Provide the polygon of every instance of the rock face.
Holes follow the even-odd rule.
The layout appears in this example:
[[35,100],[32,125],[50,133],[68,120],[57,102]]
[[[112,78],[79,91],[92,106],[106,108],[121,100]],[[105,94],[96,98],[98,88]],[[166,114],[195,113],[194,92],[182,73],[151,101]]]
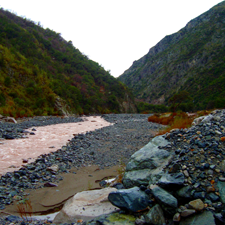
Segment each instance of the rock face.
[[148,205],[149,198],[147,194],[143,191],[141,191],[138,187],[134,187],[130,189],[128,189],[118,190],[114,192],[111,192],[108,197],[109,201],[114,205],[122,209],[127,210],[133,212],[137,212],[146,209]]
[[70,108],[67,104],[65,100],[64,100],[58,96],[55,98],[55,106],[62,116],[70,116],[72,113]]
[[[207,12],[192,20],[183,28],[176,33],[167,36],[150,49],[148,53],[138,60],[134,61],[132,66],[123,73],[118,79],[132,89],[135,97],[153,104],[163,104],[168,97],[170,97],[179,90],[187,90],[194,99],[195,103],[202,103],[202,100],[207,96],[209,100],[213,100],[224,95],[224,89],[217,93],[217,87],[220,87],[220,76],[224,76],[224,71],[221,70],[221,58],[223,55],[223,50],[225,38],[223,29],[224,25],[223,22],[225,9],[224,8],[225,2],[221,2]],[[218,70],[218,76],[213,72]],[[208,80],[212,81],[209,83],[206,81]]]
[[153,180],[161,173],[163,168],[169,161],[171,157],[171,153],[166,150],[161,148],[163,147],[169,144],[169,143],[165,138],[161,136],[156,136],[158,137],[153,138],[148,144],[138,151],[132,155],[130,160],[126,167],[126,173],[124,174],[123,181],[124,186],[128,188],[135,186],[146,185],[148,185],[149,181]]
[[114,206],[108,201],[108,197],[109,193],[117,190],[114,188],[106,188],[100,190],[86,191],[78,193],[73,197],[67,201],[63,207],[63,208],[55,218],[53,222],[56,224],[65,223],[71,223],[81,219],[84,221],[86,221],[104,214],[108,214],[118,210],[118,208]]

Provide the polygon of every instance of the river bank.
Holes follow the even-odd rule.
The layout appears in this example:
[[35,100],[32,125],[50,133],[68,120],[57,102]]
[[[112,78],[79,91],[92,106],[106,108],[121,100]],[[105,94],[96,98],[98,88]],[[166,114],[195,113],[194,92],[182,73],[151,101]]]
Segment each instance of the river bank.
[[[73,170],[78,170],[80,171],[90,165],[95,165],[99,171],[110,168],[119,164],[122,163],[126,164],[132,154],[150,141],[154,134],[161,126],[156,124],[148,123],[147,119],[149,115],[127,114],[122,114],[118,115],[103,115],[102,117],[107,121],[115,124],[110,126],[74,136],[67,145],[56,151],[46,154],[41,155],[36,161],[28,164],[19,170],[11,173],[6,173],[0,180],[0,194],[3,198],[0,198],[0,208],[5,211],[5,206],[13,203],[17,199],[22,199],[27,198],[27,194],[33,190],[37,193],[37,190],[44,190],[50,189],[45,187],[47,183],[51,183],[55,184],[59,187],[63,183],[64,175],[70,174],[75,175],[78,173]],[[22,128],[26,126],[26,128],[36,126],[35,121],[26,121],[19,124]],[[10,124],[11,129],[17,126],[19,126]],[[89,177],[93,176],[93,171],[87,176]],[[48,169],[53,166],[55,166],[55,170]],[[79,124],[81,118],[76,118],[76,119]],[[1,129],[4,129],[4,124],[0,124],[2,125]],[[8,123],[5,127],[9,127]]]

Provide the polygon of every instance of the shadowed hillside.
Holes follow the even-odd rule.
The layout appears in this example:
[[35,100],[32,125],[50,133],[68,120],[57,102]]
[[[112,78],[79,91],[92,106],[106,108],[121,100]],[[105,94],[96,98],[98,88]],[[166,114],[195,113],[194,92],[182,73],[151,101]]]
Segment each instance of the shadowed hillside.
[[118,79],[132,89],[136,98],[152,104],[168,104],[168,100],[176,93],[183,91],[189,92],[190,98],[187,109],[201,109],[219,107],[225,107],[225,49],[224,45],[225,41],[225,2],[223,1],[208,11],[196,18],[192,20],[183,28],[176,33],[165,37],[155,46],[151,48],[147,54],[140,59],[133,62],[133,65],[120,76]]

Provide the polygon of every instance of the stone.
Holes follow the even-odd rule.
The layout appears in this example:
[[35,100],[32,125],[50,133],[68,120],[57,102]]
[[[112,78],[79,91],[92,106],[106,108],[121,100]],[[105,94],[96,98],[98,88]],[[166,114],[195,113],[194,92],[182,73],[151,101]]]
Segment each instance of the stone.
[[146,223],[144,219],[142,218],[139,219],[138,217],[135,221],[135,225],[145,225]]
[[189,177],[189,174],[187,170],[184,170],[183,173],[185,177]]
[[179,199],[184,200],[188,200],[192,198],[191,191],[192,191],[192,187],[190,186],[187,186],[183,187],[176,192],[177,195]]
[[79,220],[87,221],[102,215],[111,213],[117,210],[118,210],[118,208],[112,205],[108,200],[108,196],[112,191],[116,191],[116,189],[114,188],[104,188],[104,189],[80,192],[75,195],[67,201],[66,202],[63,207],[61,211],[58,213],[53,221],[53,223],[59,224],[62,223],[75,223]]
[[184,210],[180,213],[181,217],[187,217],[195,213],[196,211],[192,209],[186,209]]
[[111,203],[117,207],[122,209],[123,210],[127,210],[132,212],[136,212],[141,211],[147,208],[149,199],[149,196],[143,191],[141,191],[139,187],[133,187],[133,188],[114,191],[109,194],[108,199]]
[[161,172],[162,175],[162,171],[158,170],[160,171],[155,170],[154,171],[150,169],[144,169],[140,170],[137,170],[125,172],[125,173],[122,180],[123,185],[127,188],[131,188],[131,187],[144,185],[147,186],[151,180],[151,183],[156,183],[160,178],[161,177],[160,172]]
[[44,184],[44,187],[57,187],[59,185],[49,182],[48,182]]
[[174,215],[177,207],[178,206],[178,202],[176,198],[172,195],[163,189],[159,187],[156,187],[152,189],[152,193],[155,198],[160,205],[162,206],[165,211],[171,215]]
[[134,153],[131,157],[131,158],[126,167],[126,171],[123,178],[123,183],[126,188],[130,188],[135,186],[148,185],[149,180],[155,180],[156,178],[157,182],[160,177],[159,178],[159,174],[162,173],[163,168],[168,164],[171,157],[171,154],[166,150],[162,149],[162,148],[170,143],[165,138],[161,136],[156,136],[158,137],[153,138],[150,142],[138,151]]
[[16,122],[15,118],[11,117],[7,117],[3,119],[7,122],[11,122],[12,123],[17,124],[17,120]]
[[225,160],[224,160],[220,163],[220,167],[223,172],[225,172]]
[[53,165],[47,168],[48,171],[58,172],[59,168],[59,166],[55,164],[56,165]]
[[149,169],[155,169],[161,165],[162,164],[164,164],[164,162],[170,155],[168,151],[161,149],[157,148],[160,146],[163,146],[163,142],[166,146],[169,142],[166,140],[161,136],[156,136],[158,137],[153,138],[150,142],[138,151],[134,153],[131,157],[131,158],[126,167],[126,171],[128,171],[144,169],[148,168]]
[[215,172],[220,173],[220,169],[215,169]]
[[157,225],[160,224],[165,224],[166,222],[163,212],[163,211],[159,204],[156,204],[155,206],[151,208],[149,212],[145,215],[145,220],[147,224]]
[[212,212],[208,211],[204,211],[203,213],[197,214],[197,213],[191,216],[184,218],[180,221],[179,225],[207,225],[205,224],[211,225],[215,225],[213,214]]
[[176,213],[173,217],[173,222],[180,222],[181,218],[181,217],[180,213]]
[[211,186],[208,186],[206,189],[207,193],[214,192],[215,190],[215,188]]
[[9,139],[16,139],[14,137],[8,134],[4,134],[6,135],[2,135],[3,138],[11,140]]
[[194,120],[192,123],[193,126],[195,126],[201,123],[202,122],[203,123],[207,123],[214,117],[211,115],[207,115],[209,116],[202,116],[195,119]]
[[28,159],[22,159],[23,164],[24,163],[28,163]]
[[171,173],[176,173],[180,171],[181,167],[179,163],[176,163],[172,165],[168,172]]
[[225,177],[219,177],[219,180],[223,182],[225,182]]
[[220,200],[220,197],[217,195],[211,192],[211,193],[208,194],[209,199],[213,202],[216,202]]
[[202,191],[203,192],[194,192],[193,197],[195,199],[200,199],[204,200],[205,198],[206,193]]
[[204,204],[202,200],[201,199],[198,199],[191,201],[188,203],[188,207],[192,209],[195,209],[197,211],[202,211],[204,208]]
[[223,214],[218,213],[214,214],[214,216],[216,225],[224,225],[225,223],[225,218],[221,215]]
[[165,174],[159,179],[158,184],[161,187],[165,189],[172,190],[177,190],[181,188],[184,184],[184,177],[183,173],[176,173],[172,174]]

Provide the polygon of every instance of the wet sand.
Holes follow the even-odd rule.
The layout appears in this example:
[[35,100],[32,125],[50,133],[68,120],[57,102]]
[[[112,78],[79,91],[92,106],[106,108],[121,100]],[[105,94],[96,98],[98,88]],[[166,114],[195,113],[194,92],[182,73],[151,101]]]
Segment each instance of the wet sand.
[[[48,214],[59,210],[63,203],[68,199],[77,193],[82,191],[101,188],[99,182],[103,179],[114,177],[118,175],[118,166],[107,168],[103,170],[99,170],[98,166],[87,166],[89,167],[84,167],[79,170],[73,169],[68,173],[62,174],[64,179],[58,183],[58,187],[48,187],[40,189],[28,190],[25,192],[29,194],[27,197],[31,203],[32,207],[32,211],[33,215]],[[18,215],[17,201],[13,202],[15,203],[6,207],[6,209],[1,211],[9,214]],[[76,174],[72,173],[75,172]]]

